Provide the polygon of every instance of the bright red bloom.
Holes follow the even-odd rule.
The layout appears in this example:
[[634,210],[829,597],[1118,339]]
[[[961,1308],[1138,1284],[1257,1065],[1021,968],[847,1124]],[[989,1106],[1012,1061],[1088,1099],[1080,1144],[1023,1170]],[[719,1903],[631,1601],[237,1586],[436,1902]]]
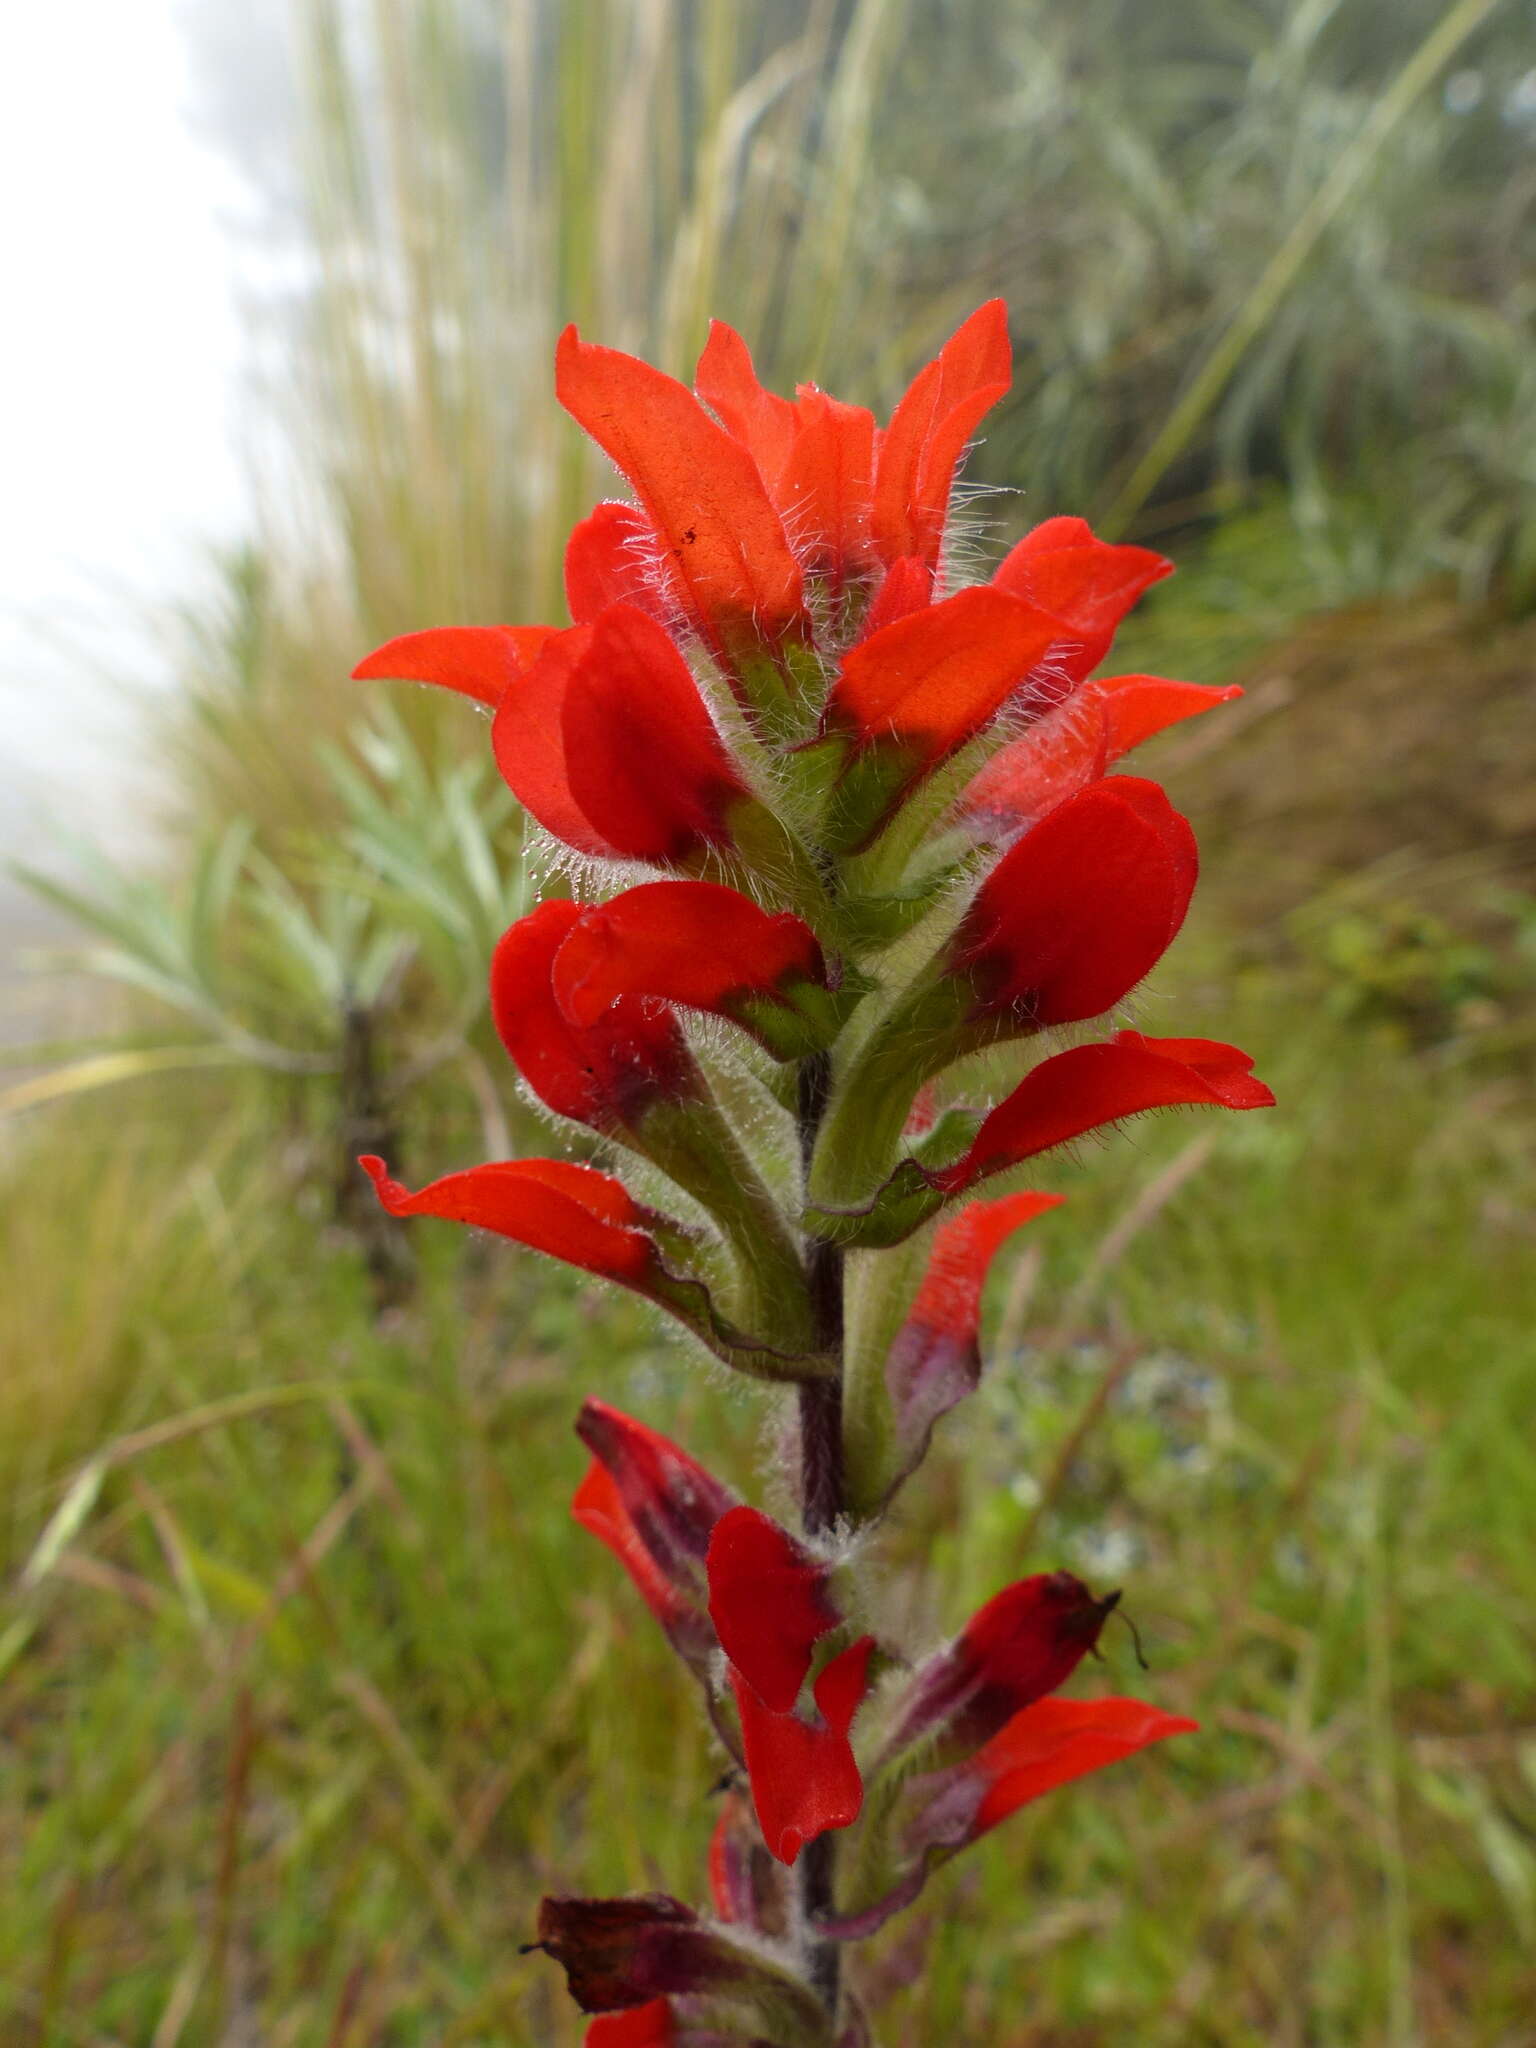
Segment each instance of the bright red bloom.
[[590,621],[550,636],[527,671],[501,698],[491,736],[499,768],[518,799],[547,830],[582,852],[669,864],[684,861],[701,848],[730,843],[730,812],[747,794],[682,655],[659,621],[630,604],[616,603],[598,612]]
[[555,957],[583,914],[578,905],[551,899],[512,926],[498,943],[491,966],[492,1017],[503,1044],[536,1095],[556,1113],[608,1133],[635,1127],[653,1101],[694,1096],[702,1084],[673,1014],[635,996],[621,997],[587,1026],[574,1026],[557,1003],[551,981]]
[[1173,1735],[1197,1731],[1198,1723],[1135,1700],[1114,1697],[1083,1701],[1048,1696],[1023,1709],[972,1757],[943,1771],[914,1780],[906,1791],[914,1812],[906,1832],[909,1848],[920,1852],[929,1848],[954,1850],[973,1842],[1027,1803]]
[[1010,1012],[1029,1031],[1101,1015],[1128,994],[1159,961],[1183,923],[1199,868],[1194,835],[1158,785],[1140,778],[1113,776],[1091,786],[1051,811],[1009,850],[982,886],[951,944],[953,962],[975,985],[982,1013]]
[[949,1193],[963,1192],[978,1180],[1105,1125],[1159,1107],[1200,1104],[1245,1109],[1274,1106],[1273,1092],[1251,1073],[1252,1059],[1229,1045],[1199,1039],[1153,1038],[1122,1030],[1111,1041],[1074,1047],[1039,1064],[983,1121],[967,1153],[953,1165],[929,1177],[933,1185]]
[[713,1528],[708,1551],[709,1610],[721,1645],[739,1673],[773,1712],[785,1715],[792,1709],[810,1667],[815,1643],[842,1620],[825,1593],[828,1568],[770,1518],[750,1506],[737,1506],[724,1515]]
[[978,1341],[982,1293],[991,1261],[1005,1240],[1017,1229],[1062,1202],[1061,1196],[1028,1192],[972,1203],[941,1225],[935,1236],[924,1277],[911,1309],[887,1356],[885,1374],[902,1461],[909,1470],[924,1454],[935,1423],[980,1384],[981,1362]]
[[510,684],[524,675],[556,628],[538,626],[522,627],[494,626],[441,628],[410,633],[387,642],[359,663],[351,673],[356,680],[395,679],[434,685],[474,699],[494,709]]
[[918,1741],[934,1745],[942,1755],[971,1754],[997,1734],[1015,1715],[1063,1685],[1094,1645],[1119,1594],[1099,1600],[1071,1573],[1034,1574],[1004,1589],[977,1612],[955,1640],[931,1657],[913,1679],[886,1748],[894,1756]]
[[677,881],[643,884],[581,914],[556,954],[553,969],[554,994],[567,1019],[580,1028],[596,1025],[612,1004],[626,997],[644,996],[727,1017],[788,1058],[810,1049],[835,1030],[825,957],[813,931],[790,912],[768,913],[737,891],[711,882]]
[[974,311],[915,380],[898,404],[879,443],[872,520],[875,549],[888,565],[905,556],[915,556],[936,568],[954,475],[965,449],[985,413],[1005,395],[1011,383],[1011,352],[1005,302],[996,298]]
[[372,1178],[380,1202],[393,1216],[434,1216],[484,1229],[653,1297],[662,1279],[657,1247],[643,1226],[648,1213],[638,1206],[620,1180],[579,1163],[536,1159],[490,1163],[444,1176],[414,1193],[389,1176],[384,1160],[370,1154],[359,1161]]
[[625,503],[604,501],[572,530],[564,556],[564,582],[568,608],[574,625],[590,623],[614,604],[628,604],[648,613],[657,611],[657,545],[654,533],[641,513]]
[[1032,530],[1009,553],[993,575],[993,587],[1011,592],[1061,620],[1069,633],[1053,664],[1054,680],[1035,697],[1039,709],[1058,700],[1092,671],[1107,653],[1119,623],[1151,584],[1172,573],[1173,563],[1147,549],[1101,542],[1080,517],[1057,517]]
[[798,634],[803,626],[802,573],[756,464],[745,448],[711,418],[691,392],[668,375],[620,351],[583,342],[573,326],[561,336],[556,353],[556,391],[561,403],[605,450],[631,483],[659,542],[668,582],[689,618],[706,640],[726,654]]
[[740,1713],[744,1747],[756,1815],[769,1852],[783,1864],[793,1864],[805,1843],[830,1830],[845,1828],[857,1819],[862,1807],[862,1782],[848,1733],[868,1688],[868,1665],[875,1639],[865,1636],[835,1657],[820,1674],[811,1690],[818,1712],[813,1720],[796,1712],[776,1713],[762,1702],[754,1688],[733,1667],[730,1677]]
[[987,832],[1007,833],[1029,825],[1106,774],[1126,753],[1163,730],[1242,695],[1240,687],[1212,688],[1145,675],[1132,674],[1090,680],[1019,738],[1002,749],[968,786],[960,807],[962,816]]
[[670,2000],[658,1999],[645,2004],[594,2018],[586,2030],[583,2048],[671,2048],[677,2037]]
[[573,1517],[605,1543],[624,1566],[679,1655],[698,1669],[706,1665],[717,1644],[707,1608],[706,1558],[713,1528],[732,1509],[733,1495],[670,1440],[602,1402],[588,1396],[575,1426],[594,1459],[573,1501]]

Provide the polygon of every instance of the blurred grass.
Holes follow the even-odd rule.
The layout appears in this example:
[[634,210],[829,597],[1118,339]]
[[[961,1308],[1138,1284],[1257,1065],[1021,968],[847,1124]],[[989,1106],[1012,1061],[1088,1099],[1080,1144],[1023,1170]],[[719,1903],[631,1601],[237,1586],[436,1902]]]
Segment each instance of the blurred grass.
[[[710,1775],[692,1701],[634,1599],[565,1513],[582,1462],[568,1423],[588,1387],[639,1411],[744,1482],[775,1424],[759,1396],[681,1367],[663,1331],[543,1265],[420,1226],[418,1289],[399,1307],[334,1194],[360,1111],[394,1117],[412,1170],[502,1148],[475,961],[527,878],[467,709],[406,696],[380,712],[341,679],[387,633],[454,619],[559,617],[559,546],[606,478],[552,406],[549,348],[564,319],[685,371],[711,312],[741,324],[768,375],[888,401],[927,344],[988,290],[1010,296],[1020,376],[975,468],[1030,495],[985,505],[1006,532],[1060,509],[1103,514],[1443,8],[1434,0],[956,7],[939,0],[303,5],[304,287],[287,310],[284,461],[268,532],[228,566],[222,605],[183,623],[181,697],[156,736],[167,772],[164,889],[97,891],[171,990],[175,1030],[141,1009],[129,1051],[230,1049],[259,1032],[318,1064],[297,1076],[256,1059],[67,1095],[5,1131],[0,1371],[0,2040],[42,2044],[574,2043],[579,2032],[546,1962],[516,1956],[540,1889],[660,1885],[697,1897]],[[1529,59],[1506,4],[1412,103],[1151,492],[1138,529],[1175,549],[1184,572],[1122,641],[1123,666],[1248,681],[1249,699],[1150,760],[1201,827],[1209,881],[1154,1013],[1253,1049],[1283,1108],[1218,1129],[1170,1117],[1048,1174],[1074,1197],[997,1280],[997,1371],[906,1500],[873,1574],[895,1628],[944,1629],[1020,1570],[1059,1562],[1126,1585],[1156,1671],[1144,1682],[1121,1635],[1089,1679],[1196,1712],[1208,1733],[1022,1816],[925,1901],[931,1967],[893,1930],[863,1964],[889,2048],[942,2035],[1018,2048],[1345,2043],[1525,2048],[1536,1998],[1536,1511],[1530,1473],[1536,1128],[1529,1092],[1534,762],[1528,717],[1533,562],[1529,245],[1536,180],[1517,93]],[[360,1105],[344,1071],[360,997],[377,1069]]]

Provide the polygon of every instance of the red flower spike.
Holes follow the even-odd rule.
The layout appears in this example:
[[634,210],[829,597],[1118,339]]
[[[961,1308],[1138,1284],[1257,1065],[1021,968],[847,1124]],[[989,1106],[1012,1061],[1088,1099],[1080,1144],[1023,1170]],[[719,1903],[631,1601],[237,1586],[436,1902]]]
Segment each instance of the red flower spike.
[[583,852],[664,863],[681,861],[703,845],[729,843],[728,811],[747,795],[681,654],[658,621],[631,605],[618,603],[587,623],[554,635],[518,686],[502,698],[493,727],[493,744],[500,771],[521,802],[548,830]]
[[1004,832],[1031,824],[1103,775],[1130,750],[1171,726],[1242,695],[1240,687],[1212,688],[1140,674],[1091,680],[994,757],[967,788],[960,809],[965,818]]
[[692,621],[712,644],[728,652],[737,645],[771,644],[798,630],[803,617],[801,572],[752,455],[711,419],[693,394],[674,379],[623,352],[583,342],[573,325],[562,334],[555,353],[557,398],[628,477],[666,554],[668,575]]
[[980,1014],[1013,1012],[1029,1030],[1104,1014],[1142,980],[1166,951],[1184,921],[1199,865],[1193,833],[1156,783],[1117,775],[1100,781],[1054,809],[1013,846],[984,883],[953,941],[952,958],[976,983]]
[[1069,630],[1074,645],[1063,651],[1056,694],[1085,678],[1107,653],[1120,622],[1151,584],[1172,573],[1173,563],[1148,549],[1101,542],[1081,518],[1063,517],[1048,520],[1024,537],[1000,564],[993,577],[993,586],[1010,592],[1057,616]]
[[651,528],[635,507],[606,500],[574,528],[567,543],[564,560],[564,583],[568,609],[574,624],[590,623],[613,604],[629,604],[649,613],[656,610],[653,578],[658,544]]
[[1252,1059],[1229,1045],[1203,1040],[1149,1038],[1132,1031],[1121,1031],[1111,1041],[1075,1047],[1042,1062],[983,1121],[968,1152],[952,1166],[929,1177],[932,1186],[951,1194],[966,1190],[978,1180],[1101,1127],[1156,1108],[1203,1104],[1241,1110],[1274,1106],[1273,1092],[1251,1073]]
[[997,298],[976,309],[914,381],[895,409],[879,446],[872,523],[875,549],[888,564],[912,554],[936,567],[955,470],[971,437],[986,412],[1006,394],[1011,382],[1011,352],[1005,303]]
[[862,1781],[847,1733],[868,1689],[868,1664],[875,1638],[866,1635],[830,1662],[812,1687],[819,1714],[813,1722],[796,1713],[775,1713],[763,1704],[753,1687],[732,1669],[731,1678],[741,1717],[743,1741],[756,1815],[768,1850],[779,1862],[792,1866],[805,1843],[828,1831],[847,1827],[857,1819],[862,1806]]
[[761,1006],[792,1007],[796,989],[827,990],[827,968],[821,948],[810,928],[790,913],[769,914],[735,890],[709,882],[679,881],[643,884],[582,914],[554,957],[554,995],[567,1019],[581,1028],[596,1024],[616,1000],[643,995],[726,1017],[757,1033]]
[[646,2004],[610,2014],[600,2015],[592,2020],[584,2037],[584,2048],[671,2048],[677,2038],[671,2003],[665,1999],[657,1999]]
[[734,1504],[731,1493],[667,1438],[591,1396],[583,1404],[575,1429],[595,1459],[573,1501],[573,1517],[608,1546],[626,1569],[674,1647],[686,1661],[701,1667],[716,1649],[716,1636],[706,1610],[706,1560],[712,1529]]
[[824,1592],[828,1569],[766,1515],[748,1506],[734,1507],[714,1525],[708,1552],[709,1611],[721,1644],[738,1673],[772,1712],[783,1715],[791,1712],[811,1664],[814,1644],[842,1620]]
[[525,674],[556,629],[542,626],[524,627],[495,626],[442,628],[410,633],[391,640],[366,657],[351,673],[354,680],[389,679],[411,681],[440,687],[473,699],[494,709],[509,685]]
[[737,331],[720,320],[711,320],[707,341],[696,368],[694,391],[716,415],[732,438],[750,453],[770,494],[776,497],[797,433],[796,409],[790,401],[765,389],[759,382],[747,343]]
[[551,980],[554,958],[583,913],[578,905],[551,899],[512,926],[501,938],[493,956],[490,981],[492,1017],[505,1048],[536,1095],[556,1113],[608,1133],[633,1127],[653,1100],[682,1098],[698,1090],[698,1074],[673,1015],[637,997],[621,997],[588,1028],[573,1027],[556,1003]]
[[918,1741],[936,1742],[944,1754],[971,1754],[998,1733],[1015,1715],[1064,1684],[1096,1642],[1119,1594],[1099,1600],[1070,1572],[1034,1575],[1004,1589],[973,1616],[956,1640],[934,1655],[913,1678],[886,1749],[893,1756]]
[[394,1216],[433,1216],[482,1228],[597,1275],[649,1294],[658,1262],[655,1244],[640,1226],[644,1216],[620,1180],[579,1163],[534,1159],[486,1164],[442,1177],[414,1193],[389,1176],[384,1160],[368,1154],[358,1161],[373,1180],[380,1203]]
[[982,1371],[978,1340],[982,1294],[990,1263],[1002,1244],[1015,1230],[1062,1202],[1061,1196],[1028,1192],[972,1203],[938,1228],[922,1282],[907,1319],[888,1353],[885,1370],[904,1467],[909,1472],[922,1457],[937,1421],[977,1388]]

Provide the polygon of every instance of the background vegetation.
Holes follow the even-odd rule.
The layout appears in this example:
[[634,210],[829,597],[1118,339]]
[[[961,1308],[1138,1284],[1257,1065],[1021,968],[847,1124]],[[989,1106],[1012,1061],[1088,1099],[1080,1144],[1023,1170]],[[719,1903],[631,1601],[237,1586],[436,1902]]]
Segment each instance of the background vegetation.
[[[1050,1172],[1074,1199],[998,1281],[990,1384],[908,1499],[889,1547],[892,1626],[946,1628],[1010,1575],[1057,1562],[1127,1585],[1164,1704],[1202,1716],[1206,1738],[1037,1809],[947,1877],[919,1934],[892,1932],[865,1963],[885,2042],[1524,2045],[1536,2003],[1536,1505],[1528,1422],[1536,1385],[1536,1124],[1529,1084],[1536,959],[1532,310],[1536,123],[1528,8],[1495,0],[1077,0],[763,0],[395,0],[371,10],[309,0],[296,11],[295,297],[271,309],[283,454],[270,525],[227,570],[222,605],[183,624],[181,695],[156,735],[166,802],[158,867],[130,877],[78,854],[65,901],[90,947],[74,1037],[30,1050],[5,1094],[0,1331],[0,2039],[42,2044],[574,2043],[547,1964],[516,1955],[540,1888],[662,1885],[693,1896],[710,1816],[699,1732],[647,1619],[565,1513],[582,1462],[567,1425],[586,1388],[638,1409],[742,1477],[775,1425],[760,1399],[683,1369],[651,1320],[534,1262],[426,1225],[402,1239],[360,1204],[345,1161],[383,1138],[411,1175],[545,1142],[509,1082],[482,1013],[485,953],[530,888],[517,822],[468,710],[346,685],[355,656],[390,632],[447,620],[559,617],[559,547],[606,479],[551,403],[549,352],[564,319],[684,370],[713,311],[752,334],[763,370],[885,404],[956,315],[993,290],[1010,298],[1020,374],[971,471],[977,568],[1028,522],[1067,509],[1175,552],[1183,567],[1125,638],[1124,665],[1247,684],[1241,706],[1169,740],[1151,763],[1201,829],[1209,880],[1152,1011],[1253,1049],[1283,1107],[1220,1129],[1170,1117]],[[923,1556],[936,1607],[916,1614],[904,1559]],[[1126,1637],[1097,1679],[1137,1683]]]

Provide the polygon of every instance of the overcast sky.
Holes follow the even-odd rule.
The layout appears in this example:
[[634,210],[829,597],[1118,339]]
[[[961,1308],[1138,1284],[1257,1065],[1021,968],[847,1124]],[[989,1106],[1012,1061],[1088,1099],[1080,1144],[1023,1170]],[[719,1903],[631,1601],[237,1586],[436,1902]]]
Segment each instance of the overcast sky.
[[166,684],[165,661],[147,622],[154,612],[197,588],[210,544],[237,539],[245,520],[238,379],[243,352],[235,296],[235,246],[220,224],[249,204],[235,169],[198,140],[191,117],[192,79],[172,0],[54,0],[0,10],[0,66],[8,86],[0,139],[0,243],[8,289],[0,342],[0,703],[0,851],[28,845],[43,814],[90,795],[92,826],[110,827],[124,785],[118,766],[133,736],[133,692]]

